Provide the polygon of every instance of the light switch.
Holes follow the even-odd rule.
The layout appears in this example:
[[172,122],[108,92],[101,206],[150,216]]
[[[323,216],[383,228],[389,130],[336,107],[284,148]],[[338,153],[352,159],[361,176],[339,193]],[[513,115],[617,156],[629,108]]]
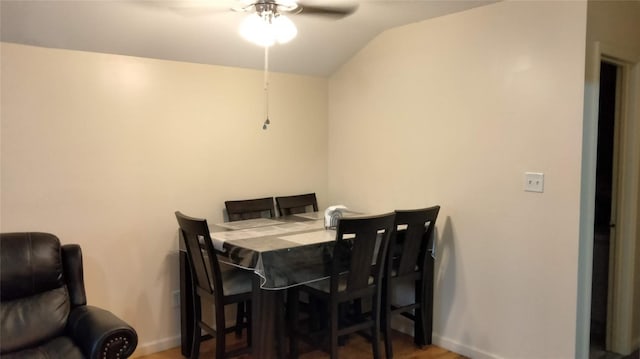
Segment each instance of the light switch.
[[530,192],[538,192],[542,193],[544,188],[544,173],[529,172],[525,172],[525,181],[524,190]]

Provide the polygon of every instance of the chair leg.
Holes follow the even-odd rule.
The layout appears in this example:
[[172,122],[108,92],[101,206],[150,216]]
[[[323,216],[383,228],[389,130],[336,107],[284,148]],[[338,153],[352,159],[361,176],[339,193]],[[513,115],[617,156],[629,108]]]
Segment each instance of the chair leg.
[[246,327],[247,329],[247,345],[251,347],[252,341],[252,313],[251,308],[252,310],[252,305],[251,301],[247,301],[245,304]]
[[199,355],[200,346],[201,338],[201,329],[199,324],[201,320],[201,304],[199,297],[195,297],[193,301],[193,334],[192,338],[190,358],[193,359],[198,359]]
[[[220,324],[216,318],[216,358],[216,359],[220,359],[224,358],[224,357],[226,346],[224,334],[224,329],[218,330],[217,328],[224,328],[224,326],[220,326]],[[197,357],[195,358],[191,358],[194,359],[198,359]]]
[[382,293],[383,297],[382,308],[382,321],[384,340],[384,354],[387,359],[393,359],[393,341],[391,337],[391,300],[393,293],[391,282],[388,275],[382,283]]
[[[224,358],[226,350],[225,333],[225,323],[224,308],[220,309],[216,305],[216,319],[215,317],[216,325],[216,359],[220,359]],[[196,357],[191,359],[197,359]]]
[[385,355],[387,359],[392,359],[393,357],[392,339],[391,334],[391,295],[390,291],[385,291],[385,302],[383,305],[383,314],[382,318],[383,333],[385,348]]
[[245,314],[245,304],[244,302],[241,302],[237,303],[236,311],[236,315],[235,332],[236,338],[241,338],[242,336],[242,332]]
[[427,344],[426,332],[425,331],[427,318],[424,304],[425,296],[424,283],[421,281],[416,281],[415,286],[415,297],[416,303],[419,303],[419,306],[415,309],[414,332],[414,342],[417,346],[421,348]]
[[375,328],[376,327],[372,328],[372,340],[371,342],[372,346],[373,358],[376,359],[380,359],[380,329],[379,327]]
[[199,354],[201,338],[201,329],[200,327],[197,323],[194,327],[190,357],[192,359],[197,359],[199,358]]
[[430,261],[430,268],[425,276],[424,295],[422,299],[421,306],[423,312],[424,318],[424,327],[423,327],[425,342],[426,345],[432,345],[433,317],[433,261]]
[[200,358],[200,337],[201,339],[200,330],[201,330],[199,325],[196,325],[195,328],[196,331],[193,332],[193,339],[191,342],[191,359],[198,359],[199,356]]
[[426,314],[422,307],[418,307],[420,308],[416,308],[415,315],[414,343],[420,348],[427,345],[427,337],[425,329],[426,325]]
[[[349,309],[349,307],[351,303],[345,302],[346,303],[342,303],[338,304],[338,312],[337,310],[338,315],[337,319],[338,327],[346,325],[347,320],[348,321],[347,317]],[[347,336],[339,336],[338,339],[338,346],[343,346],[346,344],[347,340]]]
[[338,326],[339,308],[338,304],[331,300],[330,314],[330,326],[329,330],[330,342],[330,359],[338,359]]
[[372,330],[372,342],[371,340],[373,355],[373,359],[380,359],[380,347],[379,349],[380,343],[380,298],[379,295],[373,304],[372,312],[373,320],[374,324]]

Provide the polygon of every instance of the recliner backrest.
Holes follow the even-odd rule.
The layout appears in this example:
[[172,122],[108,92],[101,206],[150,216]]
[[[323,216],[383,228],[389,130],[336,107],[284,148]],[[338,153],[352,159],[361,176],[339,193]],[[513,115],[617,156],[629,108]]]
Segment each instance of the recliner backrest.
[[46,233],[2,233],[0,237],[0,296],[2,303],[0,307],[1,327],[0,353],[10,352],[32,346],[59,335],[64,332],[71,305],[64,276],[64,267],[59,239],[54,235]]
[[30,296],[61,287],[63,283],[63,268],[60,243],[56,236],[45,233],[2,233],[1,246],[0,281],[2,290],[0,296],[2,302]]

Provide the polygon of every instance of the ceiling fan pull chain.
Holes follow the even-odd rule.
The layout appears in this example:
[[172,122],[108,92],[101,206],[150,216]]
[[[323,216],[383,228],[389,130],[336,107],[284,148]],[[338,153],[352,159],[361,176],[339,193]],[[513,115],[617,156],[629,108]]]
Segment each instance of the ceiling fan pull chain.
[[265,45],[265,50],[264,79],[264,83],[265,105],[265,120],[263,124],[263,130],[266,130],[270,123],[269,114],[269,90],[268,67],[268,51],[269,47]]

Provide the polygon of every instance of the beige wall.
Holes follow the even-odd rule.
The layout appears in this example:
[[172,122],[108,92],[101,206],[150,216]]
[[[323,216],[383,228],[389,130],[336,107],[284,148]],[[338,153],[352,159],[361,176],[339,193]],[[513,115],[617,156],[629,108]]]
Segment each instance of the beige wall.
[[263,132],[263,74],[258,71],[101,54],[49,49],[2,43],[1,152],[1,231],[43,231],[55,233],[65,243],[78,243],[83,247],[86,285],[90,304],[106,307],[130,322],[139,332],[141,353],[178,345],[178,312],[172,305],[172,291],[178,290],[178,276],[175,210],[206,218],[213,223],[222,221],[223,200],[315,191],[324,206],[327,188],[327,79],[279,74],[271,75],[271,128]]
[[629,54],[640,54],[640,41],[637,41],[640,34],[640,27],[638,24],[640,17],[640,5],[638,1],[631,1],[623,0],[619,1],[613,0],[604,1],[600,0],[590,0],[588,3],[588,18],[587,35],[588,41],[598,41],[622,48]]
[[[586,2],[503,2],[394,29],[379,35],[329,79],[329,199],[360,210],[383,211],[440,204],[442,208],[438,222],[439,255],[437,261],[435,308],[435,343],[475,358],[570,358],[574,356],[578,259],[581,143],[586,16]],[[545,173],[545,193],[523,192],[524,171],[537,171]]]

